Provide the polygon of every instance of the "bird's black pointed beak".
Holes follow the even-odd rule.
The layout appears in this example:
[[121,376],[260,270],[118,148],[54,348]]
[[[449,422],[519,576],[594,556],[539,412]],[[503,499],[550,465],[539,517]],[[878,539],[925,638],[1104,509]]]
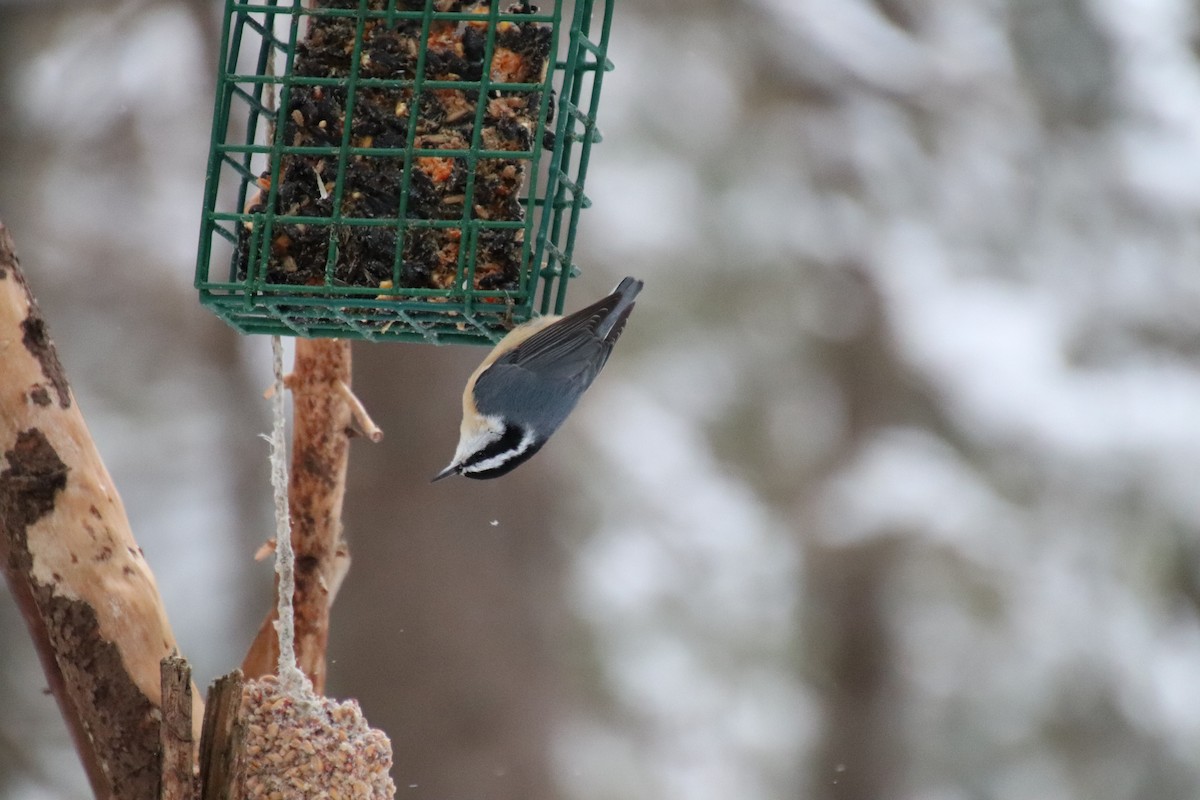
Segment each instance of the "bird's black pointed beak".
[[459,472],[458,464],[452,463],[432,478],[430,482],[433,483],[455,474]]

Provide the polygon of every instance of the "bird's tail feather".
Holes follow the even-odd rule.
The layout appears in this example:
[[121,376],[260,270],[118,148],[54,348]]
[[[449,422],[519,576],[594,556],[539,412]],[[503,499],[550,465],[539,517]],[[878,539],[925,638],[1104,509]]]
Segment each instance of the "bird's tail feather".
[[597,330],[597,335],[602,339],[609,342],[615,342],[620,335],[633,308],[636,297],[643,287],[643,281],[630,277],[625,277],[609,296],[617,298],[617,302],[611,309]]

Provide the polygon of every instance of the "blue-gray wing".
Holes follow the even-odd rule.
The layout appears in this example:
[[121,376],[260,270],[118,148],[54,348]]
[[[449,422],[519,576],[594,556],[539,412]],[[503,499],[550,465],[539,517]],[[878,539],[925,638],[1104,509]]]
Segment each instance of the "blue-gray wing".
[[495,362],[521,366],[534,372],[574,380],[583,374],[590,373],[589,384],[606,362],[616,341],[620,336],[634,305],[634,301],[643,284],[640,280],[625,278],[612,293],[591,305],[565,317],[532,336],[501,357]]
[[518,365],[496,363],[480,375],[475,386],[475,399],[478,410],[485,415],[498,415],[527,429],[534,429],[545,438],[559,427],[575,406],[579,397],[595,376],[595,371],[583,370],[574,376],[547,376]]
[[500,414],[535,428],[546,436],[559,426],[574,407],[580,395],[588,388],[605,364],[625,325],[642,282],[626,277],[612,294],[579,311],[567,316],[535,334],[499,358],[478,377],[475,387],[476,406],[482,414]]

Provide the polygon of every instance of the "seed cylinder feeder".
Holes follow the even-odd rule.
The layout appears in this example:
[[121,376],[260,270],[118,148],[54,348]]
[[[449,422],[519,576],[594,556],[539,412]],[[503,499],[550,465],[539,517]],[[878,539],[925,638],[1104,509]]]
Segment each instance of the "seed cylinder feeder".
[[491,344],[534,313],[561,313],[569,281],[578,271],[571,258],[580,211],[590,204],[583,190],[591,145],[601,139],[595,123],[604,73],[613,67],[606,54],[614,0],[545,0],[543,6],[482,0],[319,0],[304,2],[227,0],[196,279],[201,301],[238,331],[308,337]]

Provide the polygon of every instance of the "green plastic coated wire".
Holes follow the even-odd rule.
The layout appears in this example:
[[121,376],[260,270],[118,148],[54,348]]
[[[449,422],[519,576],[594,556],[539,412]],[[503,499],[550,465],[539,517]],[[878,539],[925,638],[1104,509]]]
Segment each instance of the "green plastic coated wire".
[[[542,8],[500,0],[451,3],[444,0],[264,0],[252,2],[226,1],[195,281],[201,302],[236,330],[249,334],[487,344],[536,313],[562,313],[570,280],[579,272],[572,259],[580,212],[590,204],[584,189],[591,148],[600,138],[596,120],[604,73],[614,67],[606,56],[615,0],[546,0]],[[545,25],[550,40],[544,79],[495,73],[501,32]],[[413,200],[422,163],[466,172],[460,212],[424,214]],[[431,39],[448,30],[480,39],[483,67],[475,80],[428,70],[433,60]],[[344,98],[341,131],[330,130],[328,140],[286,140],[297,104],[326,92]],[[390,212],[383,214],[354,213],[360,193],[347,177],[353,167],[402,163]],[[421,110],[440,95],[468,98],[469,137],[446,147],[431,146]],[[347,72],[327,75],[311,68],[295,75],[315,24],[351,35]],[[493,100],[502,110],[507,97],[528,110],[528,146],[523,149],[489,149],[485,131]],[[408,115],[395,141],[379,142],[352,133],[357,105],[379,97],[398,98],[396,116]],[[368,69],[371,36],[405,25],[416,51],[409,68],[390,77]],[[323,236],[324,258],[310,280],[280,273],[280,249],[296,231]],[[478,175],[506,164],[518,165],[520,186],[509,206],[521,209],[522,218],[500,218],[479,203],[496,189],[479,183]],[[440,261],[453,277],[415,288],[403,284],[414,268],[408,254],[431,242],[453,242]],[[326,213],[291,201],[287,185],[298,165],[311,165]],[[487,283],[482,254],[499,242],[510,248],[517,274],[498,288]],[[390,247],[390,281],[387,255],[368,281],[346,247],[366,240]]]

